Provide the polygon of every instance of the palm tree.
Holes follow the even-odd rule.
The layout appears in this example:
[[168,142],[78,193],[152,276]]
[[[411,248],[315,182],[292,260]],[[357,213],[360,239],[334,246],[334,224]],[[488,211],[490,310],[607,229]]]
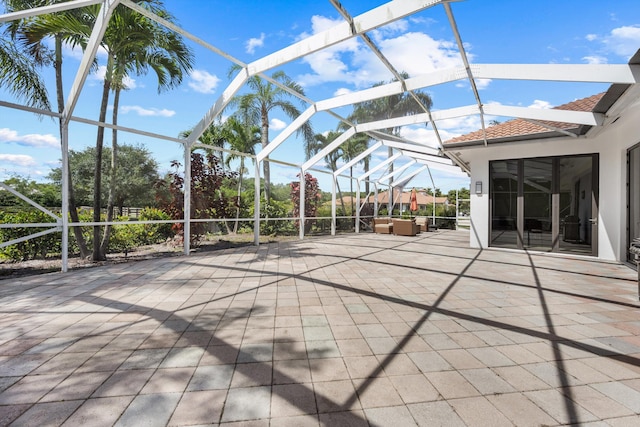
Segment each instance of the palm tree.
[[[292,119],[296,118],[302,113],[288,98],[293,96],[290,92],[258,76],[253,76],[248,79],[247,84],[251,92],[243,95],[239,95],[233,98],[228,107],[238,107],[237,113],[241,118],[242,123],[261,123],[261,144],[263,149],[269,144],[269,114],[274,110],[279,109]],[[272,74],[271,78],[286,87],[304,96],[304,89],[280,70]],[[270,197],[270,169],[267,157],[263,163],[265,200],[269,203]],[[313,144],[314,136],[311,124],[307,122],[297,130],[302,135],[306,145]],[[231,74],[240,67],[234,65],[228,74]]]
[[[209,127],[205,129],[198,139],[198,141],[204,144],[222,148],[224,148],[229,138],[228,132],[228,128],[220,122],[219,117],[216,122],[212,123]],[[192,129],[180,132],[179,137],[186,138],[192,133]],[[224,152],[220,150],[220,160],[221,164],[225,164]]]
[[[330,144],[342,134],[338,131],[329,131],[326,135],[322,134],[316,134],[314,137],[314,144],[310,144],[308,151],[307,158],[309,158],[313,155],[319,152]],[[327,155],[325,157],[326,166],[334,172],[338,169],[337,164],[343,155],[341,148],[338,148]],[[346,214],[346,210],[343,197],[338,180],[336,180],[337,189],[341,204],[343,215]]]
[[[88,36],[91,26],[83,27],[83,19],[86,19],[87,15],[75,9],[51,15],[42,15],[32,18],[14,21],[9,24],[10,31],[12,38],[16,43],[25,47],[34,64],[39,65],[47,65],[53,62],[55,73],[57,109],[58,113],[62,113],[65,105],[62,78],[62,47],[64,42],[76,46],[81,44]],[[4,0],[8,12],[28,9],[62,1],[50,0]],[[72,222],[79,223],[79,218],[76,205],[71,169],[69,167],[67,176],[68,186],[69,212]],[[73,227],[73,232],[79,248],[81,257],[86,258],[89,254],[83,234],[80,227]],[[47,47],[46,40],[52,37],[54,42],[53,52]],[[59,119],[59,130],[61,140],[63,136],[62,119]],[[68,153],[62,153],[63,157]]]
[[[113,69],[111,87],[114,93],[113,118],[113,124],[117,125],[119,102],[121,91],[126,88],[124,78],[133,73],[137,75],[146,74],[150,68],[154,71],[158,79],[158,92],[178,86],[181,82],[184,74],[192,68],[193,54],[184,43],[181,37],[134,11],[126,7],[117,11],[111,21],[104,40],[111,48],[114,53]],[[117,130],[113,128],[112,135],[111,183],[107,207],[107,223],[113,219],[114,203],[116,197],[117,145]],[[105,256],[109,242],[111,226],[106,225],[99,251],[101,260]],[[165,10],[150,4],[153,13],[171,22],[174,18]],[[95,243],[94,245],[94,260],[95,258]]]
[[[414,94],[420,102],[417,102],[410,94],[406,92],[372,100],[357,104],[354,107],[353,113],[349,116],[349,120],[355,123],[362,123],[400,117],[414,114],[424,112],[424,108],[431,109],[432,105],[431,97],[427,94],[416,90]],[[385,129],[389,133],[395,135],[399,134],[400,127]],[[402,79],[410,78],[407,72],[402,72],[400,75]],[[372,86],[376,87],[386,84],[385,82],[380,82]],[[388,155],[391,158],[393,149],[389,146]],[[393,162],[389,166],[389,172],[393,172]],[[388,83],[397,82],[396,78]],[[392,201],[392,195],[390,191],[390,201]],[[369,190],[367,185],[367,193]]]
[[[359,134],[350,138],[341,145],[341,159],[347,163],[354,159],[368,148],[369,136],[365,134]],[[353,197],[353,164],[350,167],[350,193]],[[352,202],[351,206],[352,210],[351,215],[354,215],[354,206]]]
[[0,85],[14,95],[20,100],[25,102],[28,106],[47,110],[51,109],[48,99],[47,91],[45,85],[37,71],[36,65],[24,52],[20,51],[19,47],[3,34],[0,37]]
[[[114,90],[118,97],[124,77],[131,73],[144,74],[151,68],[158,77],[159,91],[177,86],[181,83],[184,72],[192,68],[193,54],[182,41],[181,37],[127,7],[119,5],[112,15],[101,44],[107,52],[107,62],[100,107],[99,122],[105,122],[110,90]],[[45,38],[53,34],[56,41],[56,73],[59,109],[63,108],[61,69],[61,48],[63,41],[73,46],[85,46],[100,8],[99,4],[66,13],[43,15],[43,19],[25,20],[24,37],[28,41],[34,52],[41,52]],[[97,134],[96,143],[96,165],[94,179],[94,189],[93,218],[94,222],[100,222],[101,197],[101,170],[104,127],[99,126]],[[105,259],[103,248],[108,242],[108,232],[101,245],[99,227],[95,226],[93,234],[93,260]],[[160,0],[143,0],[136,2],[169,21],[173,20],[172,15],[165,11]],[[17,4],[35,3],[48,4],[49,0],[35,0],[31,2],[12,0]],[[117,123],[117,107],[114,118]]]
[[[255,146],[261,142],[260,126],[242,123],[236,117],[230,117],[225,124],[229,137],[228,142],[231,149],[243,153],[255,155]],[[241,190],[245,168],[244,164],[245,156],[238,154],[230,153],[227,158],[227,166],[229,166],[231,161],[239,157],[240,163],[239,167],[237,192],[236,211],[236,218],[233,233],[236,234],[238,229],[238,221],[240,213],[241,199]]]

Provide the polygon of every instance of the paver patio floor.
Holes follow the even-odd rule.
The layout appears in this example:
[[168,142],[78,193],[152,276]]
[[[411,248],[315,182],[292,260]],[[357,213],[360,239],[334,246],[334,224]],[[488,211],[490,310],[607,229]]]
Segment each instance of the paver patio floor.
[[0,426],[163,426],[168,425],[309,426],[427,426],[590,425],[640,425],[640,316],[635,271],[626,266],[585,259],[468,248],[468,232],[440,231],[408,237],[367,233],[310,239],[129,263],[0,281]]

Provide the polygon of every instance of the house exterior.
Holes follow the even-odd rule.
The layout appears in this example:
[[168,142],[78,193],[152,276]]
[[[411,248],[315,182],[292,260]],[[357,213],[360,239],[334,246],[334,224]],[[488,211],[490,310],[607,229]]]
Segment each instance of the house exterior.
[[[445,142],[445,150],[465,162],[471,172],[471,222],[470,245],[479,248],[493,247],[586,255],[605,260],[628,262],[633,260],[628,251],[632,239],[640,236],[640,89],[634,85],[614,84],[605,92],[559,106],[557,110],[590,112],[601,122],[596,125],[577,125],[573,123],[543,122],[514,119]],[[629,65],[640,64],[640,55],[636,53]]]

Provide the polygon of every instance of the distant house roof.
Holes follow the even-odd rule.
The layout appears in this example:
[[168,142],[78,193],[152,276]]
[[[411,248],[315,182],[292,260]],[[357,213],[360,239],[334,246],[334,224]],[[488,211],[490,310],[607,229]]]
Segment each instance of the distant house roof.
[[[486,127],[486,137],[487,141],[497,142],[549,137],[555,137],[563,135],[557,130],[571,132],[577,135],[585,133],[590,126],[577,125],[572,123],[565,123],[546,121],[541,121],[535,122],[517,118],[506,122]],[[605,97],[605,92],[594,95],[555,107],[555,109],[564,110],[592,112],[596,112],[601,109],[598,104]],[[470,133],[456,137],[444,142],[446,146],[461,145],[465,145],[472,143],[484,142],[484,134],[482,129]]]
[[[355,199],[356,199],[354,196],[346,195],[342,197],[342,202],[346,205],[352,205],[356,203]],[[322,205],[330,206],[332,205],[332,201],[330,200],[326,202]],[[337,196],[336,198],[336,202],[339,206],[341,203],[341,201],[339,196]]]
[[[417,199],[418,205],[425,206],[423,205],[432,204],[434,200],[433,196],[426,193],[427,192],[417,191]],[[405,192],[402,192],[401,197],[398,197],[397,193],[394,192],[394,198],[397,198],[396,203],[406,204],[410,204],[411,192]],[[389,191],[383,191],[378,193],[378,204],[389,204]],[[447,203],[448,198],[445,196],[441,196],[439,197],[435,197],[435,201],[436,205],[441,204]],[[374,197],[372,194],[367,200],[368,203],[374,203]]]

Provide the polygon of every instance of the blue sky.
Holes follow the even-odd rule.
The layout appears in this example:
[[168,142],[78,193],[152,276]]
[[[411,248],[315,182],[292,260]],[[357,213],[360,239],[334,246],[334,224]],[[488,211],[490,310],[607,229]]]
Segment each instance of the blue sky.
[[[466,0],[452,3],[451,8],[471,63],[625,63],[640,47],[640,4],[637,0],[583,1]],[[341,21],[340,16],[328,1],[261,1],[165,0],[165,4],[183,28],[234,57],[249,63]],[[188,41],[196,54],[194,69],[178,89],[158,95],[155,76],[131,76],[128,90],[122,94],[119,124],[173,137],[195,125],[228,85],[230,61]],[[460,66],[461,59],[443,6],[438,5],[369,33],[376,44],[398,69],[413,76],[439,69]],[[389,81],[392,77],[360,39],[356,38],[287,64],[270,71],[282,70],[304,87],[306,95],[315,101],[366,88],[378,82]],[[40,181],[59,163],[60,149],[56,123],[47,118],[38,118],[32,114],[0,107],[0,181],[16,173]],[[549,108],[606,90],[607,86],[598,84],[521,82],[489,80],[480,82],[480,97],[484,103]],[[427,88],[435,110],[476,104],[468,82],[459,81]],[[171,160],[183,158],[179,144],[120,132],[120,143],[144,145],[149,150],[165,172]],[[73,115],[97,120],[102,81],[99,72],[89,76]],[[479,116],[438,122],[442,137],[446,139],[476,130],[480,127]],[[70,147],[76,151],[95,145],[96,131],[92,126],[75,123],[70,126]],[[291,136],[271,157],[293,163],[303,163],[302,141]],[[435,185],[445,191],[469,185],[466,176],[433,170]],[[82,53],[67,49],[64,63],[65,89],[68,93]],[[402,135],[411,140],[433,142],[435,138],[429,126],[422,125],[403,128]],[[353,16],[380,5],[382,1],[342,0],[343,7]],[[321,133],[336,129],[337,121],[325,113],[318,113],[310,120],[315,132]],[[272,165],[272,182],[291,182],[298,172],[295,168]],[[278,135],[292,120],[277,110],[271,117],[271,140]],[[53,100],[55,95],[52,70],[43,70]],[[411,185],[432,186],[424,172]],[[327,176],[316,173],[324,190],[330,190]],[[0,89],[0,100],[16,102],[11,96]],[[373,154],[377,160],[386,157],[385,149]],[[351,109],[344,108],[335,111],[346,117]],[[401,160],[395,166],[401,167],[407,160]],[[111,142],[107,131],[106,146]],[[300,111],[308,106],[299,104]]]

